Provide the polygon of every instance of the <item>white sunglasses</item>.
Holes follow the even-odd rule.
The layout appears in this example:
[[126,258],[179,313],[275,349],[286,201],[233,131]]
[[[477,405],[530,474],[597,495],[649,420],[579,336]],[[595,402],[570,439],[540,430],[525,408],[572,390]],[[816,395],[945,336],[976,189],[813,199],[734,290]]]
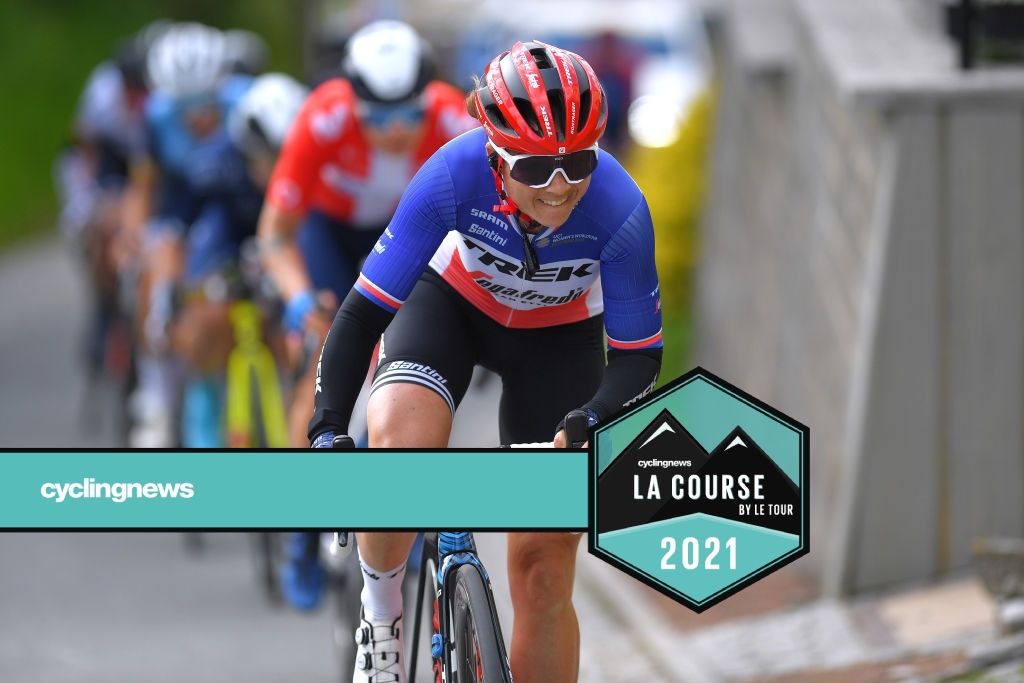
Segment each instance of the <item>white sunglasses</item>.
[[592,174],[596,168],[599,156],[597,143],[585,149],[562,155],[533,155],[529,154],[517,155],[512,154],[491,142],[491,147],[509,165],[510,175],[516,181],[535,189],[547,187],[554,179],[556,173],[561,173],[569,184],[579,184]]

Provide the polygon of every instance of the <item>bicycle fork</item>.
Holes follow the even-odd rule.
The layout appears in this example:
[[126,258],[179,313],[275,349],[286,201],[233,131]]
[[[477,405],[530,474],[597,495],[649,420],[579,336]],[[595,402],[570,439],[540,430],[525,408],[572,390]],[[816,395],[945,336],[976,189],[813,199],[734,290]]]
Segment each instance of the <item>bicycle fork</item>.
[[[487,589],[488,606],[492,615],[492,623],[498,624],[496,609],[494,604],[489,576],[485,568],[477,556],[475,542],[471,532],[437,532],[435,560],[421,562],[421,571],[431,571],[430,580],[434,590],[431,647],[432,665],[435,683],[453,683],[448,677],[454,670],[453,654],[455,650],[451,609],[453,584],[456,568],[465,565],[471,565],[480,575]],[[417,604],[409,679],[409,683],[415,683],[416,665],[423,600],[427,578],[425,574],[417,588]],[[429,543],[424,544],[424,555],[430,552]],[[508,659],[502,651],[503,658]]]

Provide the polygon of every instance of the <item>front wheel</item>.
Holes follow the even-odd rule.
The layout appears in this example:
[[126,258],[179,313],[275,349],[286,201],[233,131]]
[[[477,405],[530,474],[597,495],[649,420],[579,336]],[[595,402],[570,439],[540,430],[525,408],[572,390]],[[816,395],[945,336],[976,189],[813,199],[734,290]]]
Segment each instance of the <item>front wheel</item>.
[[454,649],[452,655],[453,683],[512,683],[503,642],[490,594],[478,569],[471,565],[463,565],[458,568],[455,576],[451,603],[452,617],[452,638]]

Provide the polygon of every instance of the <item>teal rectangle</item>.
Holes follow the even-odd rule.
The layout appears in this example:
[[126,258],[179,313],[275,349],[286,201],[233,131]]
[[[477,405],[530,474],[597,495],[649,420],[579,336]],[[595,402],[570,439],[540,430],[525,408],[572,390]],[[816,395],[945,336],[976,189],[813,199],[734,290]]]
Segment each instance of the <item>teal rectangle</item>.
[[[585,529],[587,524],[587,453],[580,451],[363,451],[347,452],[304,450],[300,451],[56,452],[0,452],[0,528],[309,528],[342,529],[407,528],[440,529]],[[160,494],[156,488],[131,488],[133,496],[117,503],[128,491],[124,487],[96,488],[97,483],[161,484],[192,483],[194,496],[178,497],[134,497],[140,493]],[[90,493],[95,497],[70,498],[69,493]],[[56,502],[61,490],[52,484],[63,486],[65,501]]]

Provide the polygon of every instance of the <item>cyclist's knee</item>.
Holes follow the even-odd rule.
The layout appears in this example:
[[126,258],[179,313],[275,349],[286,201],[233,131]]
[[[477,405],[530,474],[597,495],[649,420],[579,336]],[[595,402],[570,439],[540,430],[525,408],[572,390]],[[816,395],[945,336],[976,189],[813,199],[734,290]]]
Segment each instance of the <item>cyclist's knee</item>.
[[370,447],[389,448],[415,447],[422,448],[443,448],[447,446],[451,428],[452,416],[447,404],[439,395],[430,389],[416,384],[394,383],[379,387],[371,394],[367,408],[367,420]]
[[184,269],[184,250],[179,238],[173,235],[159,235],[150,239],[147,252],[146,266],[154,280],[176,280],[180,277]]
[[508,563],[510,584],[514,606],[519,610],[554,612],[564,608],[571,600],[575,571],[575,559],[580,536],[564,533],[531,533],[527,534],[510,534]]

